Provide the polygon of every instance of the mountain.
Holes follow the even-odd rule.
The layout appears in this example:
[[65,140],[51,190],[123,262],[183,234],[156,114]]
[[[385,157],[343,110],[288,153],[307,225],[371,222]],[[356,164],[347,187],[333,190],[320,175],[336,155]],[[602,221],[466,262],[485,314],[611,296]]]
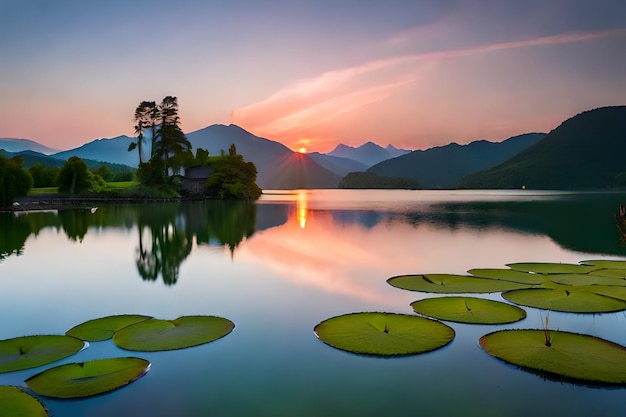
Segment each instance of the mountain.
[[257,166],[257,184],[264,189],[322,188],[336,188],[341,177],[321,166],[305,154],[297,154],[282,144],[265,138],[258,137],[247,131],[235,125],[221,125],[217,124],[186,134],[194,149],[201,148],[207,149],[211,155],[219,155],[222,150],[227,152],[231,144],[235,144],[238,153],[242,155],[247,161],[251,161]]
[[384,148],[372,142],[368,142],[356,148],[344,144],[340,144],[327,155],[338,157],[351,159],[359,162],[368,167],[370,167],[382,161],[402,155],[410,152],[411,151],[396,148],[390,145]]
[[538,142],[544,137],[545,133],[529,133],[509,138],[501,142],[491,142],[484,140],[475,141],[465,145],[454,144],[417,151],[381,162],[369,168],[368,171],[382,176],[393,177],[405,177],[417,179],[421,187],[428,189],[451,188],[457,188],[461,179],[469,174],[480,171],[500,163]]
[[[58,168],[65,164],[66,160],[61,159],[42,154],[34,151],[8,152],[0,149],[0,153],[10,158],[17,156],[21,157],[24,161],[24,168],[28,168],[37,163],[43,165],[41,166]],[[126,165],[106,162],[89,159],[83,159],[89,169],[96,169],[103,165],[108,166],[110,170],[114,172],[131,170],[132,168]]]
[[0,138],[0,149],[3,149],[9,152],[34,151],[42,154],[49,155],[58,152],[60,150],[51,148],[34,141],[27,139]]
[[24,168],[28,168],[36,163],[39,163],[44,166],[55,167],[61,167],[65,162],[65,160],[54,158],[38,152],[27,150],[28,151],[10,152],[0,148],[0,153],[10,158],[17,156],[21,157],[24,162]]
[[136,151],[132,152],[128,152],[128,145],[136,139],[124,135],[113,138],[108,138],[96,139],[77,148],[52,154],[51,156],[55,158],[66,160],[73,156],[77,156],[83,159],[88,159],[125,165],[135,168],[138,166],[138,155]]
[[334,156],[316,152],[306,154],[312,159],[312,160],[328,170],[342,177],[351,172],[365,171],[368,166],[352,159]]
[[623,185],[626,172],[626,105],[600,108],[583,112],[565,121],[538,143],[499,165],[467,177],[460,183],[463,188],[518,188],[525,187],[531,189],[594,189]]

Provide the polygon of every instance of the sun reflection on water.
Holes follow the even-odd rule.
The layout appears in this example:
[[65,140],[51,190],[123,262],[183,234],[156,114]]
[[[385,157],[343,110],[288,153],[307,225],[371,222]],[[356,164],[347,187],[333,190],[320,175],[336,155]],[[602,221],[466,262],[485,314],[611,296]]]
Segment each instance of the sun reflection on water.
[[300,228],[304,229],[306,226],[308,207],[308,198],[306,190],[299,190],[297,196],[296,206],[297,218]]

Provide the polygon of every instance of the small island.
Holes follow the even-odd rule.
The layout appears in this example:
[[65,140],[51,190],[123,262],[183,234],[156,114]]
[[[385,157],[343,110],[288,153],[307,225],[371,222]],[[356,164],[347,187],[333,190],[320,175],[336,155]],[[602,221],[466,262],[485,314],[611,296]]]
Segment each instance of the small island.
[[[91,205],[96,202],[161,201],[188,199],[210,199],[257,200],[263,192],[256,183],[257,169],[253,162],[246,162],[233,143],[228,150],[214,156],[204,149],[197,148],[194,156],[190,143],[181,129],[177,97],[167,96],[158,104],[154,101],[142,101],[135,110],[133,121],[136,138],[129,144],[128,152],[137,151],[139,156],[139,165],[135,171],[114,172],[105,164],[91,170],[85,161],[76,156],[70,157],[60,168],[44,167],[40,164],[34,164],[29,169],[24,169],[24,158],[17,156],[10,158],[0,154],[0,210],[18,210],[42,208],[57,208],[62,206]],[[34,186],[39,192],[36,196],[26,197]]]

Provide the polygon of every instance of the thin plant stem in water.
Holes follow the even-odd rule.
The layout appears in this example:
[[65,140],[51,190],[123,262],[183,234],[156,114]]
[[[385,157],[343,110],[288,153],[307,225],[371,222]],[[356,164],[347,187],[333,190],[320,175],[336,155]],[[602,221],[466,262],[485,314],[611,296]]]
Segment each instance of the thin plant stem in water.
[[545,342],[545,346],[550,347],[551,347],[551,336],[550,332],[548,328],[549,320],[549,312],[545,315],[545,319],[542,319],[543,327],[544,338]]

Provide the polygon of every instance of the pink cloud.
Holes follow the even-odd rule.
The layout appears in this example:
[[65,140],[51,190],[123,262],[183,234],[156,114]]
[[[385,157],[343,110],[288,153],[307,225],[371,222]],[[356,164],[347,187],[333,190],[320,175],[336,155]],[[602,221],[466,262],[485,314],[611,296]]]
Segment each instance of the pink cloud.
[[423,79],[423,70],[431,64],[447,59],[477,56],[507,50],[574,43],[626,34],[625,28],[601,31],[566,33],[518,41],[504,42],[459,49],[444,50],[426,53],[402,55],[384,59],[370,61],[360,65],[326,72],[318,76],[298,81],[276,92],[264,100],[233,111],[231,115],[232,122],[252,131],[256,134],[283,141],[286,145],[294,147],[303,142],[303,138],[321,138],[328,133],[327,125],[346,117],[347,113],[355,112],[366,106],[386,99],[393,98],[419,79],[427,85],[429,81]]

